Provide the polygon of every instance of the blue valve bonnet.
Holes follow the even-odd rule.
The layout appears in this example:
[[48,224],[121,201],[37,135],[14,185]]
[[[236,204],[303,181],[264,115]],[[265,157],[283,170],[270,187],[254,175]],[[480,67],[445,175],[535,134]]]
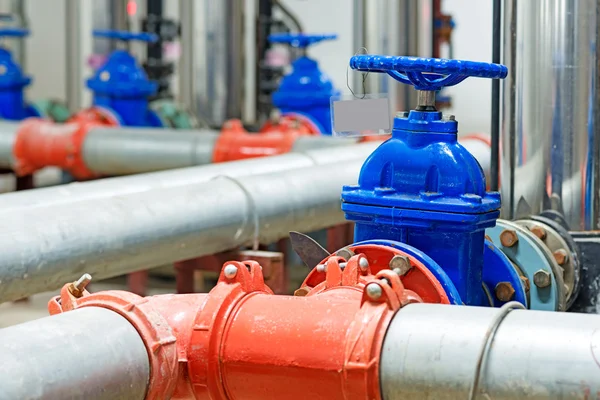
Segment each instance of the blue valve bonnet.
[[[93,77],[87,80],[87,87],[94,92],[94,105],[109,109],[115,112],[124,125],[137,126],[158,126],[157,117],[148,108],[148,97],[157,92],[158,83],[149,80],[144,70],[130,53],[124,50],[116,50],[110,54],[107,60],[95,73]],[[145,33],[135,33],[123,31],[96,30],[93,37],[125,41],[138,40],[149,42],[157,41],[156,35]]]
[[[285,114],[289,113],[300,114],[311,119],[324,134],[331,134],[332,130],[331,123],[330,98],[340,94],[329,77],[319,69],[318,63],[305,55],[292,62],[293,71],[282,79],[278,90],[272,94],[273,104]],[[338,36],[332,34],[324,35],[292,34],[276,34],[268,36],[271,43],[284,43],[297,48],[304,48],[322,41],[334,39]]]
[[457,122],[452,118],[445,118],[433,108],[435,90],[456,84],[470,76],[497,78],[506,76],[506,68],[499,65],[462,61],[362,55],[351,58],[351,68],[373,72],[385,72],[399,81],[412,84],[419,90],[427,91],[419,94],[424,103],[410,113],[399,113],[394,121],[391,139],[382,144],[365,162],[360,173],[358,186],[345,186],[342,193],[342,208],[348,219],[356,223],[355,240],[392,240],[408,244],[427,254],[441,266],[453,282],[464,302],[471,305],[485,304],[482,283],[484,229],[493,226],[499,215],[500,193],[486,192],[485,176],[480,166],[473,156],[457,142]]

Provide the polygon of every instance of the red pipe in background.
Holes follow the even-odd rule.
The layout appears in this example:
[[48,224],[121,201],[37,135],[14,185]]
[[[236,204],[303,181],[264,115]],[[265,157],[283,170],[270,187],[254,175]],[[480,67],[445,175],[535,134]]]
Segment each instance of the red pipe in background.
[[82,148],[86,135],[92,128],[102,126],[115,126],[119,124],[107,118],[102,111],[95,108],[90,108],[76,114],[64,124],[57,124],[51,121],[37,118],[28,118],[21,123],[16,135],[13,151],[15,162],[14,170],[17,176],[27,175],[48,166],[54,166],[68,171],[80,181],[97,177],[95,173],[88,169],[82,156]]
[[65,285],[58,296],[51,300],[48,307],[51,315],[83,307],[102,307],[119,313],[135,327],[147,347],[151,370],[146,399],[175,399],[252,400],[324,398],[332,400],[381,399],[379,384],[379,360],[385,333],[394,313],[404,305],[422,301],[419,294],[405,288],[402,277],[395,272],[376,265],[372,271],[366,255],[356,254],[347,259],[333,255],[324,260],[322,270],[317,272],[322,281],[317,291],[297,291],[296,296],[277,296],[265,285],[261,265],[255,261],[229,262],[224,265],[217,285],[208,294],[166,295],[143,298],[127,292],[111,291],[92,294],[72,284]]
[[223,162],[281,154],[290,152],[296,140],[300,136],[312,136],[319,135],[311,127],[301,122],[290,117],[281,117],[277,123],[267,122],[258,133],[249,133],[243,126],[240,120],[229,120],[224,124],[220,135],[215,144],[213,155],[213,162]]

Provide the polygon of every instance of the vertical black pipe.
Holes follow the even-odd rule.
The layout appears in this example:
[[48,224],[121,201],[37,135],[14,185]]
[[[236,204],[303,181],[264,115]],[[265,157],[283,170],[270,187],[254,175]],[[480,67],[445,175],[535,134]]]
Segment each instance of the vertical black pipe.
[[[500,80],[495,78],[492,82],[491,136],[491,178],[490,187],[493,192],[499,190],[499,154],[500,132]],[[501,0],[493,0],[493,22],[492,63],[500,63],[501,54]]]
[[[163,0],[147,0],[147,18],[149,22],[152,21],[160,22],[163,17]],[[147,50],[147,59],[153,59],[158,61],[162,60],[162,41],[158,40],[157,42],[153,43],[148,43]]]

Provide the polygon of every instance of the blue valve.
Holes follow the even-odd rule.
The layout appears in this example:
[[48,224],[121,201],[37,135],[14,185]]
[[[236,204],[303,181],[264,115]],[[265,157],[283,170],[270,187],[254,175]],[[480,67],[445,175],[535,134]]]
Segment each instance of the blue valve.
[[[321,70],[315,60],[303,55],[292,63],[293,71],[282,79],[278,89],[272,96],[273,104],[285,115],[292,116],[311,126],[316,131],[328,135],[332,133],[330,106],[330,98],[341,93],[334,86],[330,78]],[[274,34],[269,36],[269,41],[273,43],[284,43],[296,48],[300,48],[304,50],[309,46],[325,40],[333,40],[338,36],[334,34]]]
[[337,39],[337,34],[305,34],[301,33],[297,34],[287,34],[281,33],[279,34],[273,34],[268,37],[269,42],[274,43],[284,43],[296,48],[305,48],[311,45],[327,40],[333,40]]
[[[6,48],[0,48],[0,117],[9,120],[21,120],[28,117],[35,117],[40,116],[40,112],[30,105],[26,103],[23,92],[25,87],[31,83],[32,78],[26,75],[19,64],[15,62],[10,51]],[[21,28],[7,27],[0,29],[0,37],[13,38],[22,38],[28,36],[31,31]]]
[[94,30],[92,35],[96,38],[103,38],[115,40],[126,41],[141,41],[151,43],[158,41],[159,37],[155,34],[143,32],[133,33],[135,32],[112,30]]
[[492,298],[496,285],[501,282],[510,282],[515,291],[514,299],[526,301],[523,285],[509,260],[489,242],[484,244],[485,229],[494,226],[499,215],[500,193],[487,192],[483,171],[473,156],[457,142],[458,124],[453,116],[445,117],[435,109],[435,92],[446,86],[456,85],[468,77],[503,78],[507,75],[507,68],[501,65],[467,61],[369,55],[358,55],[351,58],[350,67],[362,71],[386,73],[401,82],[413,85],[418,91],[418,107],[409,113],[399,113],[394,120],[391,139],[382,144],[363,164],[357,186],[345,186],[342,193],[342,207],[347,219],[355,222],[355,241],[395,242],[418,250],[430,257],[436,264],[427,267],[432,271],[441,266],[447,277],[440,275],[438,279],[449,279],[442,284],[448,288],[455,287],[462,302],[469,305],[502,305]]
[[[144,70],[137,62],[133,55],[125,50],[115,50],[108,58],[106,62],[97,70],[94,76],[87,81],[87,85],[94,93],[93,102],[94,106],[103,109],[113,119],[126,126],[143,126],[162,127],[163,123],[155,112],[149,109],[148,102],[149,97],[156,93],[158,86],[156,82],[149,80]],[[94,30],[93,35],[97,38],[104,38],[113,40],[128,41],[136,40],[146,42],[154,42],[158,40],[158,35],[143,32],[135,33],[125,31],[103,30]]]
[[417,90],[430,91],[436,91],[448,86],[454,86],[469,77],[476,77],[496,79],[504,79],[507,75],[508,71],[505,65],[480,62],[442,59],[409,57],[401,56],[357,55],[351,58],[350,67],[355,70],[371,72],[381,72],[386,73],[400,82],[413,85]]

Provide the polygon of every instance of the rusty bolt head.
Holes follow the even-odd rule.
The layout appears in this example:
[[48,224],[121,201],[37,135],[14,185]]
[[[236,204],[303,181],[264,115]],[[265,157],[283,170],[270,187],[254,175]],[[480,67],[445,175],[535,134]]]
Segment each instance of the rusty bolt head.
[[553,254],[554,257],[557,263],[562,266],[563,265],[568,261],[568,255],[567,251],[561,248],[561,249],[556,250]]
[[534,277],[534,283],[537,287],[542,288],[543,288],[547,287],[551,285],[551,277],[549,272],[543,270],[539,270],[535,272]]
[[390,260],[389,265],[390,269],[391,269],[400,276],[405,275],[412,267],[409,258],[406,256],[396,255]]
[[515,294],[515,290],[510,282],[500,282],[496,285],[495,289],[495,293],[496,297],[499,301],[506,302],[507,302],[513,299]]
[[532,233],[541,240],[545,240],[547,233],[545,229],[542,227],[537,225],[530,228],[530,232]]
[[85,289],[92,279],[91,275],[87,273],[85,273],[76,281],[70,284],[68,287],[69,292],[74,296],[78,298],[82,297]]
[[347,248],[342,248],[335,253],[336,256],[344,258],[347,262],[353,255],[354,257],[354,252]]
[[530,290],[530,282],[528,278],[523,276],[520,277],[520,278],[524,286],[526,292],[529,292]]
[[307,286],[304,286],[294,291],[294,296],[298,296],[301,297],[305,296],[310,292],[311,288]]
[[506,247],[511,247],[518,243],[518,238],[517,234],[514,230],[506,229],[501,232],[500,237],[501,244]]

